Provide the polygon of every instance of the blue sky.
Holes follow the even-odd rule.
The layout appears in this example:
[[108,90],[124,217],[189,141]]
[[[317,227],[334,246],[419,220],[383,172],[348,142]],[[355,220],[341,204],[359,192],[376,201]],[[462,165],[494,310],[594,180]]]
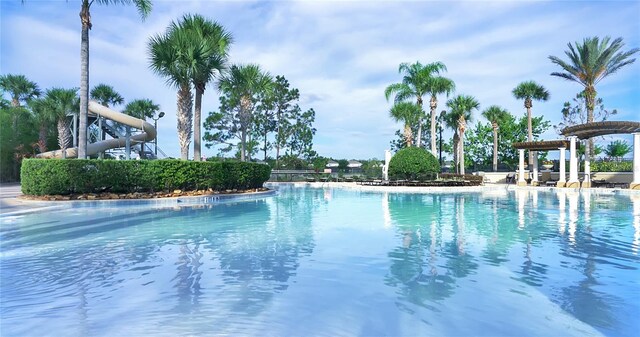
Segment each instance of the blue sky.
[[[627,49],[640,47],[640,1],[495,1],[489,2],[381,1],[184,1],[154,1],[154,9],[146,21],[142,22],[133,7],[93,5],[92,10],[93,29],[90,34],[90,85],[109,83],[128,101],[138,98],[151,98],[168,114],[159,121],[159,146],[170,156],[179,157],[175,111],[176,92],[150,71],[146,48],[149,37],[164,31],[171,21],[187,13],[198,13],[222,24],[235,38],[231,53],[231,63],[256,63],[274,75],[284,75],[301,93],[302,109],[315,108],[316,114],[314,148],[323,156],[351,159],[382,158],[399,125],[387,117],[391,104],[384,99],[384,87],[402,80],[396,69],[401,62],[444,62],[448,68],[447,76],[456,82],[456,94],[474,95],[483,109],[496,103],[518,117],[526,113],[522,102],[512,97],[511,90],[522,81],[533,80],[545,86],[552,93],[548,102],[534,102],[533,116],[543,115],[555,125],[560,121],[562,105],[582,89],[579,85],[548,75],[560,69],[548,60],[549,55],[563,57],[568,43],[592,36],[623,37]],[[80,42],[79,1],[16,1],[1,0],[0,72],[25,75],[45,89],[56,86],[77,87],[80,79],[79,52]],[[639,60],[604,81],[596,88],[606,107],[620,112],[612,119],[640,121],[640,64]],[[219,95],[212,86],[203,97],[203,115],[217,109]],[[542,138],[558,139],[552,127]],[[203,148],[205,156],[215,155],[217,150]],[[473,122],[485,122],[477,111]],[[440,97],[439,111],[444,107],[445,97]],[[618,137],[611,137],[601,141],[605,144]]]

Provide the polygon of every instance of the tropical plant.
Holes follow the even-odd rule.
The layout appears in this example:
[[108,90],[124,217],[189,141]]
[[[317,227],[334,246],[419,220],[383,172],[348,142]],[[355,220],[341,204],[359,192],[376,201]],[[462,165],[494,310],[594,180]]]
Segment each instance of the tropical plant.
[[46,91],[45,99],[46,108],[51,109],[52,116],[55,118],[57,124],[58,144],[61,150],[62,150],[63,158],[66,158],[66,150],[71,142],[71,134],[67,118],[69,114],[77,113],[79,101],[77,94],[78,88],[69,89],[57,88],[53,88]]
[[204,139],[212,143],[226,144],[227,148],[222,151],[228,151],[238,144],[231,141],[233,139],[239,139],[240,161],[250,160],[251,153],[247,151],[247,145],[253,142],[251,138],[256,105],[261,94],[272,89],[273,81],[271,75],[263,70],[256,64],[247,65],[232,65],[228,73],[224,74],[217,87],[223,94],[220,98],[220,108],[218,112],[210,112],[209,116],[205,122],[205,130],[219,130],[214,133],[206,132]]
[[434,179],[440,171],[440,166],[436,157],[431,153],[423,148],[413,147],[409,147],[404,149],[399,150],[390,160],[388,173],[390,178],[397,179],[417,180]]
[[400,122],[404,123],[404,142],[408,148],[413,145],[413,136],[411,126],[416,124],[418,120],[423,113],[422,108],[415,103],[407,102],[396,102],[392,107],[389,112],[391,117],[397,122]]
[[[524,106],[527,111],[527,126],[528,136],[527,141],[531,142],[533,140],[532,131],[532,116],[531,109],[533,100],[542,101],[547,101],[549,98],[549,92],[542,86],[533,81],[525,81],[517,85],[512,92],[515,98],[520,99],[524,99]],[[533,160],[534,152],[529,151],[529,163],[532,164]]]
[[[617,38],[611,41],[611,37],[607,36],[601,40],[599,37],[593,37],[585,38],[582,43],[575,42],[574,44],[568,43],[568,49],[565,53],[569,60],[565,61],[555,56],[549,56],[551,62],[561,67],[564,72],[554,72],[550,75],[578,83],[584,87],[584,94],[586,103],[587,117],[587,123],[591,123],[595,120],[593,114],[595,109],[597,92],[595,86],[603,79],[616,72],[623,67],[634,62],[636,58],[630,58],[633,54],[637,53],[640,49],[634,48],[628,51],[621,51],[624,45],[622,38]],[[593,144],[590,139],[587,151],[587,156],[592,157],[591,150]]]
[[611,158],[617,161],[621,161],[622,158],[632,151],[630,145],[626,141],[620,140],[616,140],[607,145],[607,146],[604,150],[605,154]]
[[168,85],[177,89],[177,128],[178,138],[181,150],[181,159],[188,160],[189,145],[191,141],[193,114],[193,99],[191,88],[190,66],[194,59],[200,58],[200,54],[204,53],[202,45],[195,45],[189,35],[182,31],[176,29],[177,23],[172,23],[164,34],[155,35],[149,39],[148,47],[150,58],[150,68],[157,74],[165,78]]
[[90,94],[90,98],[98,102],[98,103],[107,107],[123,103],[124,101],[123,97],[111,86],[106,84],[98,84],[91,90]]
[[11,105],[14,107],[20,107],[22,102],[27,102],[32,99],[40,96],[41,92],[36,83],[29,80],[23,75],[8,74],[0,76],[0,89],[10,94],[11,98]]
[[49,124],[57,122],[52,112],[51,106],[47,100],[43,98],[39,98],[37,99],[32,99],[27,103],[31,112],[34,123],[38,130],[38,140],[37,145],[40,153],[46,152],[47,148],[47,140],[49,132]]
[[[580,124],[583,124],[587,122],[586,105],[584,91],[580,91],[571,102],[568,101],[564,103],[562,110],[562,121],[555,126],[554,127],[559,134],[567,127]],[[609,110],[605,108],[602,98],[596,98],[596,103],[593,115],[594,121],[607,121],[611,115],[617,115],[617,109]]]
[[197,52],[187,54],[192,58],[188,66],[188,72],[195,89],[195,101],[193,118],[194,144],[194,161],[201,161],[201,113],[202,97],[207,85],[218,76],[226,69],[229,49],[232,42],[232,36],[222,26],[215,22],[207,19],[200,15],[196,14],[183,16],[182,20],[173,26],[172,29],[179,32],[184,33],[186,38],[191,40],[191,50],[197,50]]
[[[388,86],[385,90],[385,97],[388,101],[391,95],[395,95],[394,101],[398,103],[416,98],[416,103],[422,112],[423,96],[429,93],[433,86],[433,78],[442,71],[446,70],[446,66],[440,62],[436,62],[424,65],[419,62],[413,64],[403,63],[399,64],[399,73],[403,74],[403,79],[401,83],[395,83]],[[417,146],[421,146],[423,115],[417,119],[418,127],[417,137],[418,141]]]
[[482,115],[491,123],[493,131],[493,171],[496,172],[497,171],[498,157],[498,129],[501,124],[510,116],[509,112],[502,108],[496,105],[492,105],[483,111]]
[[160,109],[159,105],[154,103],[151,99],[135,99],[127,104],[123,110],[124,113],[131,116],[144,120],[148,118],[152,118]]
[[[431,138],[431,151],[435,157],[436,151],[436,114],[437,106],[438,102],[437,99],[437,95],[442,94],[446,94],[447,98],[455,89],[455,83],[451,80],[447,78],[439,76],[434,77],[430,77],[427,81],[427,89],[429,94],[431,94],[430,105],[430,116]],[[446,66],[442,65],[442,70],[446,70]]]
[[461,174],[465,174],[464,143],[464,134],[466,127],[466,123],[472,119],[472,111],[479,109],[479,103],[473,96],[465,95],[459,95],[447,101],[447,105],[450,109],[449,115],[445,117],[447,125],[451,127],[453,126],[457,127],[459,138],[459,161],[460,165],[459,172]]
[[79,129],[78,140],[79,144],[78,149],[78,158],[82,159],[86,159],[87,135],[87,130],[89,87],[89,31],[92,27],[90,8],[93,3],[102,5],[117,4],[129,5],[134,4],[143,20],[151,10],[152,5],[150,0],[81,0],[81,6],[80,17],[82,26],[81,35],[81,71],[80,94]]

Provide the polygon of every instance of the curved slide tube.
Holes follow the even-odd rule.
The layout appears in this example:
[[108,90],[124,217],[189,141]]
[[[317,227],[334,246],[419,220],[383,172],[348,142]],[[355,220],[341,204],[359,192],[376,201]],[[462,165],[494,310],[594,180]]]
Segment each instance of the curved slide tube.
[[[155,139],[157,130],[151,124],[145,121],[110,109],[94,101],[89,101],[89,112],[94,115],[104,117],[119,123],[143,130],[143,133],[130,137],[130,144],[134,145],[138,143],[151,141]],[[93,155],[107,150],[126,146],[126,138],[118,138],[92,143],[87,145],[87,155]],[[35,157],[42,158],[63,158],[63,150],[56,150],[39,154]],[[77,158],[77,147],[66,149],[66,158]]]

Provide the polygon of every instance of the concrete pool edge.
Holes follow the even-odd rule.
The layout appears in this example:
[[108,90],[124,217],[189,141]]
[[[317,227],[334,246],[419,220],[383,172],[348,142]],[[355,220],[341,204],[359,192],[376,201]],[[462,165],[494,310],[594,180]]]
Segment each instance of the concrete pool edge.
[[272,190],[247,193],[218,194],[195,196],[185,196],[165,198],[143,199],[120,199],[98,200],[67,200],[52,201],[21,199],[18,195],[3,200],[3,206],[11,205],[16,211],[4,212],[4,207],[0,213],[0,217],[21,215],[40,211],[92,207],[142,206],[161,207],[188,206],[209,205],[229,201],[237,201],[257,199],[273,195],[277,192]]
[[635,190],[616,188],[592,188],[588,189],[574,188],[566,188],[535,186],[521,186],[502,184],[487,184],[479,186],[455,187],[432,187],[410,186],[382,186],[360,185],[355,183],[345,182],[266,182],[265,187],[289,186],[300,187],[323,188],[341,188],[371,192],[413,193],[458,193],[462,192],[471,193],[505,191],[534,191],[557,192],[586,192],[597,195],[599,194],[604,195],[618,194],[625,195],[636,195],[640,196],[640,190]]

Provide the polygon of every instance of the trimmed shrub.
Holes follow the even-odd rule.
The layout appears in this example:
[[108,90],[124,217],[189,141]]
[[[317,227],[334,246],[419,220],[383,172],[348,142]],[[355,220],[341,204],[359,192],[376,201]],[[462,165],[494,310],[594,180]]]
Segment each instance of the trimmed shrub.
[[468,174],[461,174],[447,173],[444,173],[440,174],[439,178],[445,180],[464,180],[468,181],[473,185],[481,185],[483,182],[484,178],[483,176]]
[[[615,161],[594,161],[596,162],[591,162],[590,167],[591,165],[591,171],[596,172],[633,172],[633,163],[630,161],[625,161],[621,162]],[[584,170],[584,162],[581,162],[581,170]]]
[[393,156],[389,164],[389,176],[393,179],[420,180],[431,180],[435,179],[440,171],[440,166],[436,157],[423,148],[413,147],[409,147],[400,150]]
[[26,195],[43,195],[104,192],[121,193],[167,191],[178,189],[184,190],[211,189],[215,190],[260,188],[269,178],[271,169],[268,165],[242,162],[195,162],[178,160],[130,161],[98,160],[28,159],[23,161],[21,172],[22,192]]

